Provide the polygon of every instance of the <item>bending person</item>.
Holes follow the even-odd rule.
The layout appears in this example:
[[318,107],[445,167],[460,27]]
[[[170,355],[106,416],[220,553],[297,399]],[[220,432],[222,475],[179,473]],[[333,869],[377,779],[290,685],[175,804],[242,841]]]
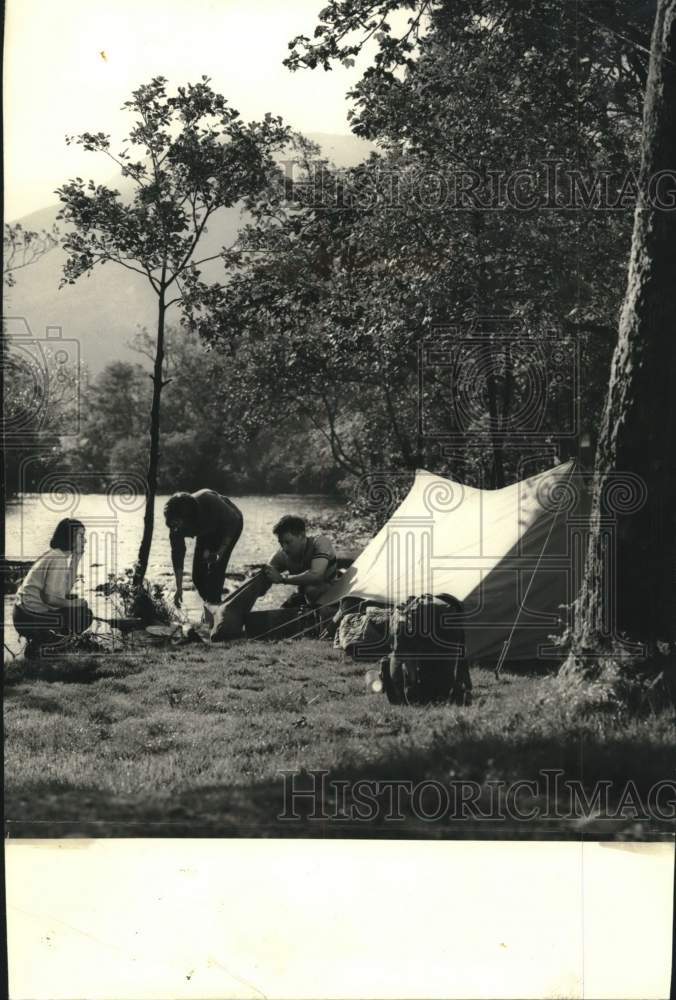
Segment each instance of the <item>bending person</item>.
[[174,601],[175,606],[181,607],[183,592],[183,576],[186,547],[185,537],[196,538],[193,562],[192,578],[196,591],[205,603],[221,603],[226,571],[230,557],[243,529],[243,518],[239,509],[227,498],[210,489],[202,489],[193,494],[182,492],[174,494],[165,505],[164,514],[166,523],[170,530],[171,554],[176,586]]
[[305,522],[301,517],[286,515],[273,527],[273,531],[281,546],[264,569],[271,583],[284,584],[297,587],[297,592],[284,602],[283,607],[291,607],[302,604],[317,605],[321,597],[329,588],[337,576],[337,557],[331,540],[326,535],[307,536]]
[[67,518],[58,523],[51,539],[49,548],[32,565],[17,591],[13,613],[13,621],[17,633],[28,640],[25,652],[27,658],[37,655],[42,645],[54,643],[67,634],[79,634],[91,625],[92,615],[86,600],[70,595],[76,579],[78,568],[86,545],[85,526],[78,520]]

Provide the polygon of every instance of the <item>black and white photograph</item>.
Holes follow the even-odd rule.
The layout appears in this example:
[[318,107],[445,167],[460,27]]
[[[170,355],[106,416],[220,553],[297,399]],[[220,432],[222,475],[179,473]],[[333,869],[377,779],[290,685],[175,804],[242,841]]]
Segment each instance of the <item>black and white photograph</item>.
[[[609,844],[625,851],[674,846],[676,807],[676,0],[142,0],[10,0],[5,15],[3,346],[5,837],[10,841],[191,840],[367,841],[377,850],[430,842]],[[575,984],[555,996],[591,996]]]

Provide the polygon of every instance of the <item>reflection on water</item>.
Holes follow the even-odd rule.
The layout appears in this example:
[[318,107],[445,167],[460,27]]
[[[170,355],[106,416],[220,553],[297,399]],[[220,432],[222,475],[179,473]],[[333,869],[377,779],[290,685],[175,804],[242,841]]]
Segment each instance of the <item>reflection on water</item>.
[[[73,494],[29,494],[8,505],[6,512],[5,547],[7,558],[32,560],[45,551],[56,523],[63,517],[76,517],[86,525],[88,544],[79,570],[83,577],[76,590],[89,601],[95,614],[106,615],[110,605],[94,588],[107,580],[109,573],[121,573],[135,561],[143,527],[144,497],[136,494],[129,495]],[[248,564],[267,561],[277,545],[271,529],[284,514],[295,513],[315,520],[333,514],[340,508],[339,501],[321,496],[304,496],[287,494],[275,496],[247,496],[231,498],[244,514],[244,529],[230,559],[229,572],[243,572]],[[169,585],[173,594],[173,578],[168,535],[162,512],[168,496],[156,497],[154,512],[155,527],[147,575],[151,581]],[[273,587],[261,602],[261,606],[276,606],[289,594],[289,589]],[[201,606],[193,590],[185,590],[184,608],[192,618]],[[185,585],[189,587],[194,541],[187,538]],[[15,635],[6,635],[10,648],[16,648]],[[233,588],[239,582],[226,579],[226,587]],[[7,611],[12,609],[10,600],[5,607],[7,623]]]

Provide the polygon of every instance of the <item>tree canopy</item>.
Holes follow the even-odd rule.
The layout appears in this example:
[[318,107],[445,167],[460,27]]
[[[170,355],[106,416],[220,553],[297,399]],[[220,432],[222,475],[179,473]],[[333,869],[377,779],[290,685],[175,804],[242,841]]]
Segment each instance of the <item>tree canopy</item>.
[[57,190],[63,206],[58,216],[69,226],[61,243],[68,254],[61,283],[73,283],[98,265],[112,263],[146,278],[157,297],[157,332],[155,342],[144,526],[135,573],[135,583],[141,585],[147,567],[153,531],[160,441],[160,400],[165,381],[163,374],[166,313],[174,304],[186,310],[191,286],[203,287],[201,267],[210,260],[226,257],[227,249],[199,258],[198,248],[209,221],[219,209],[230,207],[264,188],[277,168],[272,154],[286,142],[289,130],[269,112],[262,122],[242,123],[238,112],[210,87],[208,78],[177,89],[176,95],[168,95],[166,78],[158,76],[135,91],[123,107],[135,117],[125,146],[114,154],[108,134],[87,132],[70,139],[89,151],[103,153],[119,166],[122,177],[133,180],[132,199],[124,200],[118,190],[76,177]]
[[[248,202],[253,221],[242,233],[229,285],[216,295],[196,288],[193,322],[213,344],[221,344],[241,371],[253,411],[274,398],[277,414],[312,413],[331,445],[337,465],[356,476],[376,467],[412,468],[423,462],[501,486],[523,457],[518,442],[507,452],[504,433],[529,400],[534,350],[545,397],[537,429],[547,462],[576,448],[571,428],[581,413],[592,431],[601,409],[624,285],[638,170],[639,128],[651,20],[643,7],[623,3],[627,31],[620,31],[616,4],[581,5],[578,16],[568,4],[332,3],[322,11],[315,37],[294,39],[289,64],[293,69],[353,58],[371,32],[378,40],[380,52],[353,92],[353,128],[379,144],[379,151],[357,168],[336,170],[311,145],[297,141],[285,175]],[[421,341],[445,340],[457,357],[478,317],[498,321],[481,329],[484,346],[476,385],[449,384],[449,369],[440,368],[419,385]],[[454,455],[439,454],[434,436],[419,435],[419,404],[433,413],[438,431],[455,439]],[[408,35],[395,40],[381,19],[401,6],[412,11]],[[529,331],[519,354],[500,333],[500,324]],[[463,392],[469,397],[462,413],[456,404]],[[555,344],[562,363],[551,367]]]

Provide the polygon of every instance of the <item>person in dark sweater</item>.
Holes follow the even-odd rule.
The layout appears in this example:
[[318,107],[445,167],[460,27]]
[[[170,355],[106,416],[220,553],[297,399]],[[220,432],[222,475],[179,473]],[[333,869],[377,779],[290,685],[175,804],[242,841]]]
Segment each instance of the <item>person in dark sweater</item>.
[[164,508],[165,522],[169,528],[172,562],[176,585],[174,604],[181,607],[183,592],[183,573],[186,548],[185,537],[196,538],[193,562],[192,579],[196,590],[204,602],[213,604],[221,602],[226,571],[230,557],[243,529],[243,517],[239,509],[227,498],[210,489],[202,489],[192,494],[180,492],[171,496]]

